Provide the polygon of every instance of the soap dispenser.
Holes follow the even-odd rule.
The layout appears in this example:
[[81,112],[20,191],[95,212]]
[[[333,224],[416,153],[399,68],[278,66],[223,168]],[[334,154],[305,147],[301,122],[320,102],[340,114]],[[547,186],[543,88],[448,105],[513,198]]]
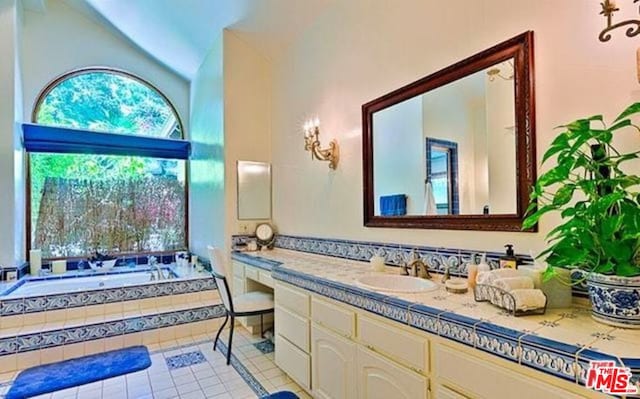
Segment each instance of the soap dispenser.
[[500,268],[504,268],[517,269],[518,265],[518,260],[514,252],[513,248],[513,244],[505,244],[506,251],[506,255],[501,256],[499,260]]

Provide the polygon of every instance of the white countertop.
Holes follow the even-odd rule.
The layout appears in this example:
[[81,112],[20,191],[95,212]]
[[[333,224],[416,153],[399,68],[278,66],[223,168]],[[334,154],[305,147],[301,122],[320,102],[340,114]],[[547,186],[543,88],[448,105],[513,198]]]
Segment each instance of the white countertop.
[[[589,359],[594,352],[622,359],[635,370],[640,358],[640,330],[632,330],[617,328],[596,322],[591,317],[589,308],[576,305],[572,308],[558,309],[548,309],[544,315],[536,315],[515,317],[489,303],[475,301],[472,293],[460,294],[449,294],[440,283],[441,275],[434,274],[433,278],[440,286],[439,290],[416,294],[410,294],[379,292],[380,294],[404,300],[417,305],[422,304],[445,312],[449,312],[521,332],[525,336],[538,337],[579,348],[571,356],[577,356],[582,352],[590,354]],[[363,289],[356,281],[363,275],[374,274],[368,263],[281,249],[275,249],[270,251],[252,252],[245,252],[240,255],[266,259],[281,263],[281,268],[309,276]],[[399,269],[395,267],[387,267],[386,273],[399,274]]]

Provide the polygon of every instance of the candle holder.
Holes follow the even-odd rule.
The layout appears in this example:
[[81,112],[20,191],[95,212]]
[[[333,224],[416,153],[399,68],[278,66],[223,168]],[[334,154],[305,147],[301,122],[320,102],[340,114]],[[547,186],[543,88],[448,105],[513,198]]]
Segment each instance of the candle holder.
[[[627,26],[626,33],[626,37],[634,37],[640,34],[640,20],[627,20],[615,23],[613,21],[614,14],[620,10],[617,6],[614,0],[605,0],[601,3],[602,11],[599,13],[607,19],[607,25],[599,35],[599,41],[606,42],[611,39],[611,31],[615,30],[615,29]],[[634,4],[640,0],[633,0]]]
[[304,127],[305,151],[310,151],[312,160],[314,159],[329,162],[329,169],[336,170],[339,159],[339,148],[336,140],[331,141],[328,148],[322,149],[319,139],[320,130],[319,129],[319,122],[318,119],[305,123]]

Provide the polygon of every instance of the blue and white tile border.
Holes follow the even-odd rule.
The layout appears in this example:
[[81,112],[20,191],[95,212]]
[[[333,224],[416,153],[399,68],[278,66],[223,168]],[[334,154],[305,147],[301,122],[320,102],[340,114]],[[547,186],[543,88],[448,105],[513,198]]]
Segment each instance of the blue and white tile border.
[[[440,248],[424,246],[361,241],[319,238],[284,235],[277,235],[275,245],[278,248],[360,261],[367,261],[376,254],[384,255],[387,265],[400,266],[408,257],[411,251],[415,249],[432,271],[439,272],[444,272],[446,266],[443,261],[450,267],[450,274],[460,276],[466,276],[468,267],[472,260],[479,262],[481,254],[486,253],[488,264],[493,268],[497,268],[502,253],[463,249]],[[533,259],[527,255],[518,255],[524,264],[533,264]]]
[[[232,352],[230,362],[231,365],[251,388],[254,392],[259,398],[269,395],[269,393],[261,384]],[[219,339],[217,346],[222,354],[226,356],[228,349],[227,345]]]
[[[270,261],[263,266],[272,269],[272,277],[278,280],[410,326],[429,333],[463,344],[566,380],[582,384],[581,371],[590,358],[612,357],[581,346],[572,345],[539,337],[526,331],[519,331],[493,324],[485,320],[480,320],[457,314],[453,312],[434,308],[347,285],[288,269],[283,265],[273,266],[274,261]],[[234,253],[234,258],[244,262],[249,257]],[[635,365],[640,363],[640,359],[625,359]],[[264,259],[252,257],[254,263]]]
[[[359,261],[369,261],[374,254],[380,254],[385,257],[385,263],[390,266],[400,266],[407,258],[410,252],[415,249],[432,272],[444,273],[446,267],[443,261],[449,266],[450,273],[455,276],[465,277],[468,273],[468,267],[471,262],[479,263],[482,254],[486,254],[487,263],[494,269],[499,267],[499,259],[503,253],[478,250],[430,247],[413,245],[334,239],[286,235],[276,235],[275,247],[290,250]],[[574,286],[573,291],[575,296],[588,297],[586,282]],[[245,235],[232,235],[233,246],[244,243],[255,236]],[[517,254],[523,265],[533,265],[534,261],[530,255]],[[572,276],[575,282],[582,280],[580,276]]]
[[95,305],[143,299],[213,290],[217,289],[215,282],[212,277],[189,279],[174,279],[136,285],[113,288],[91,290],[67,293],[4,299],[0,298],[0,317],[17,315]]
[[99,323],[71,327],[7,337],[0,339],[0,356],[9,355],[89,341],[97,339],[108,338],[128,334],[219,318],[227,314],[222,304],[177,311],[126,318]]

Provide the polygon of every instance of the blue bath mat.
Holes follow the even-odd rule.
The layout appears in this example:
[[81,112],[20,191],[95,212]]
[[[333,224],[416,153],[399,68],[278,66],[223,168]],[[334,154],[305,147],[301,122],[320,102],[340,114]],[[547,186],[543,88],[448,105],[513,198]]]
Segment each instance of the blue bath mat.
[[78,358],[30,368],[23,371],[17,377],[6,396],[6,399],[21,399],[48,393],[134,372],[148,368],[152,364],[146,346],[135,346],[127,348]]

